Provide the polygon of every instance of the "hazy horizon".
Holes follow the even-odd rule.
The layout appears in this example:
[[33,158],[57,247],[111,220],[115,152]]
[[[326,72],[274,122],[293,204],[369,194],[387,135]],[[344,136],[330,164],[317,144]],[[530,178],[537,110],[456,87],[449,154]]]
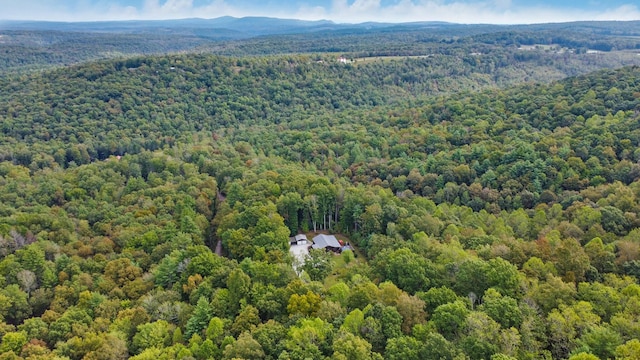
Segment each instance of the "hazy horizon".
[[255,16],[307,20],[330,20],[337,23],[388,22],[392,23],[426,21],[439,21],[470,24],[484,23],[491,24],[520,24],[601,20],[640,20],[640,8],[628,0],[594,1],[563,1],[560,6],[557,1],[491,0],[484,1],[468,0],[307,0],[283,1],[231,0],[66,0],[59,1],[48,0],[0,0],[3,10],[0,20],[85,22],[123,20],[165,20],[191,18],[211,19],[226,16],[240,17]]

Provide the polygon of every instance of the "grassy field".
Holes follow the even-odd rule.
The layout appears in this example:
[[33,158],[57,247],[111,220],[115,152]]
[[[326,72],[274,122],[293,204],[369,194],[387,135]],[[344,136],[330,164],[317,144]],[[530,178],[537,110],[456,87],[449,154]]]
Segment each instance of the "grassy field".
[[354,257],[347,265],[345,258],[342,254],[337,254],[332,257],[333,261],[333,269],[331,274],[325,278],[325,285],[329,287],[337,283],[340,278],[344,276],[351,267],[355,267],[359,265],[367,263],[366,259],[362,252],[358,249],[348,237],[342,234],[334,234],[338,240],[342,240],[345,244],[349,243],[353,249]]
[[418,56],[385,56],[367,57],[357,58],[353,59],[350,63],[356,65],[370,63],[378,61],[395,61],[407,59],[427,58],[432,55],[420,55]]

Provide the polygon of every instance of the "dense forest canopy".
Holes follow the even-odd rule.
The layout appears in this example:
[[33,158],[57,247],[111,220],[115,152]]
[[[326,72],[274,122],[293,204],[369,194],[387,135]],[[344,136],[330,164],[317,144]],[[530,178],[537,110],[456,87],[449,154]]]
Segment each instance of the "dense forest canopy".
[[[438,45],[440,50],[427,56],[360,54],[338,62],[341,52],[227,57],[200,53],[119,58],[34,73],[10,74],[0,80],[0,359],[452,359],[640,359],[640,69],[636,53],[572,53],[544,48],[524,50],[476,34],[462,41]],[[302,265],[289,252],[291,235],[335,234],[354,248],[339,254],[312,249]],[[606,27],[583,24],[599,42]],[[631,65],[572,77],[565,76],[624,64]]]

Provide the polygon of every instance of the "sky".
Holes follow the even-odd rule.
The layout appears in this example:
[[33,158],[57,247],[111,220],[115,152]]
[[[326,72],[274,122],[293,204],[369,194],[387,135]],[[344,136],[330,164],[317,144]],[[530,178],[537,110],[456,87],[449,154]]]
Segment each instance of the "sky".
[[341,23],[357,23],[369,21],[386,22],[441,21],[460,23],[520,24],[588,20],[640,20],[640,6],[637,0],[543,0],[539,1],[523,0],[71,0],[0,0],[0,19],[5,20],[97,21],[110,20],[201,18],[214,18],[222,16],[264,16],[310,20],[326,19]]

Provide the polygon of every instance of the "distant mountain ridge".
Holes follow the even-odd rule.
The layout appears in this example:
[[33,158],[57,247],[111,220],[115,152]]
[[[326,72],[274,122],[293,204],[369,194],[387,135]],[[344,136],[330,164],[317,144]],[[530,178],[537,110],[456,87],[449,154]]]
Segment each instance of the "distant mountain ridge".
[[609,36],[640,36],[640,21],[587,21],[577,22],[519,25],[461,24],[437,21],[394,23],[374,22],[352,23],[338,23],[328,20],[315,20],[315,21],[266,17],[240,17],[224,16],[210,19],[194,18],[163,20],[142,20],[78,22],[31,21],[0,20],[0,31],[46,31],[125,34],[144,34],[193,36],[211,39],[238,40],[261,36],[295,34],[306,34],[339,31],[351,31],[358,32],[373,31],[426,30],[439,32],[455,30],[479,33],[505,31],[568,31]]
[[333,30],[349,28],[375,28],[396,26],[399,24],[385,23],[338,24],[328,20],[311,21],[291,19],[284,19],[265,17],[246,17],[238,18],[225,16],[217,18],[209,19],[195,18],[172,20],[142,20],[87,22],[60,22],[38,21],[0,21],[0,30],[49,31],[104,32],[111,33],[136,33],[155,32],[162,30],[168,33],[182,33],[186,30],[190,30],[195,34],[202,34],[203,30],[223,30],[237,32],[239,38],[265,35],[303,33],[327,30]]

